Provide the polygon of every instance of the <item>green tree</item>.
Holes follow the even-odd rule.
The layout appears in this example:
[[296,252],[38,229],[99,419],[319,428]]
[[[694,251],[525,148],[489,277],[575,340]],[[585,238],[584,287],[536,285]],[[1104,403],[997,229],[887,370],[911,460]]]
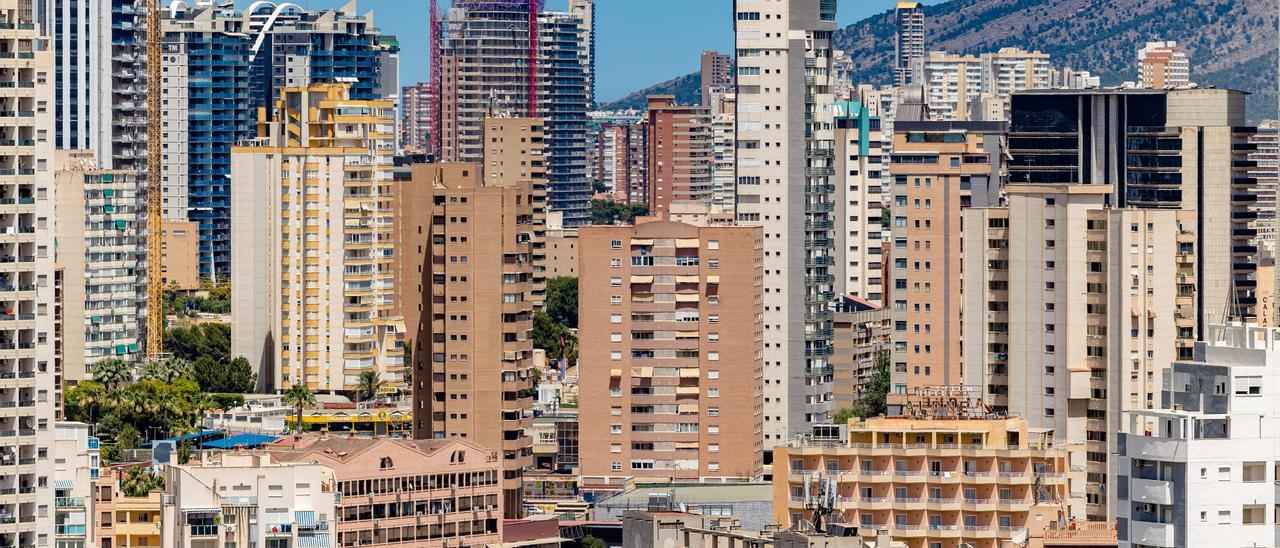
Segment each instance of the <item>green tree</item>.
[[206,393],[245,393],[254,392],[256,385],[256,375],[252,370],[248,360],[243,357],[236,357],[227,362],[220,362],[209,356],[203,356],[196,359],[192,369],[192,377]]
[[164,478],[141,467],[137,467],[129,471],[121,481],[121,489],[125,497],[139,498],[148,496],[150,492],[162,491],[165,485]]
[[171,383],[179,379],[190,378],[192,373],[192,365],[188,360],[178,357],[173,357],[157,362],[147,362],[138,374],[138,380],[156,380]]
[[588,534],[581,539],[581,546],[584,548],[608,548],[607,544],[601,539],[592,535]]
[[547,280],[546,287],[546,312],[553,320],[562,325],[571,328],[578,328],[578,293],[579,289],[578,278],[574,277],[554,277]]
[[245,402],[244,396],[240,394],[215,393],[210,395],[216,409],[227,410],[243,406]]
[[357,401],[371,401],[378,397],[380,392],[385,385],[385,381],[381,379],[379,371],[364,371],[358,376],[356,392]]
[[83,381],[64,392],[64,414],[68,420],[93,424],[99,424],[112,404],[113,398],[103,383],[95,381]]
[[870,380],[863,388],[862,392],[850,410],[853,415],[860,417],[871,417],[883,415],[887,412],[887,397],[890,387],[890,355],[888,351],[882,351],[876,355],[875,369]]
[[304,430],[302,421],[303,411],[306,406],[312,406],[316,404],[316,400],[308,386],[304,383],[299,382],[292,385],[288,391],[286,391],[283,397],[283,402],[287,405],[295,409],[295,432],[301,432]]
[[605,193],[609,191],[608,186],[603,183],[597,181],[592,183],[592,189],[594,193]]
[[597,224],[610,225],[620,221],[624,223],[632,223],[637,216],[647,215],[647,206],[638,204],[629,205],[605,200],[591,200],[591,224]]
[[230,350],[230,325],[221,323],[203,323],[185,327],[173,327],[165,330],[164,348],[175,356],[194,362],[201,357],[209,357],[216,363],[224,363],[231,359]]
[[123,449],[135,449],[140,445],[142,436],[140,432],[131,425],[126,425],[116,436],[116,441],[119,447]]
[[577,358],[576,344],[577,340],[576,336],[565,326],[556,322],[546,312],[539,312],[534,315],[534,323],[533,335],[535,348],[544,350],[548,360],[558,360],[563,357],[571,361]]
[[110,389],[115,389],[120,385],[129,382],[133,380],[133,366],[129,363],[123,360],[116,358],[107,358],[96,362],[90,370],[94,380],[104,385]]

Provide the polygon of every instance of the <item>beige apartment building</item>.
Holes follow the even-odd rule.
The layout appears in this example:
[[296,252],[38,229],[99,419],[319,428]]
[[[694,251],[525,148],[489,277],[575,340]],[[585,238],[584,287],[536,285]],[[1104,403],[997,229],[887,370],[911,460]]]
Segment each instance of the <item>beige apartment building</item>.
[[279,462],[317,464],[331,469],[335,475],[338,498],[334,513],[336,545],[341,547],[406,545],[430,547],[487,545],[501,541],[501,463],[496,452],[462,439],[432,440],[408,440],[385,438],[352,438],[322,436],[286,437],[265,446],[264,450]]
[[1109,458],[1116,450],[1114,434],[1125,430],[1122,412],[1160,408],[1161,375],[1176,359],[1190,359],[1195,336],[1197,277],[1194,214],[1182,210],[1118,209],[1106,206],[1106,199],[1113,191],[1109,185],[1008,185],[1008,206],[965,211],[965,256],[979,268],[966,269],[964,381],[984,393],[984,402],[996,410],[1022,416],[1032,425],[1055,429],[1063,439],[1086,447],[1071,464],[1087,471],[1087,515],[1096,520],[1107,519],[1106,494],[1115,474],[1108,469]]
[[672,95],[655,95],[647,97],[648,150],[647,159],[649,213],[654,216],[667,216],[674,205],[685,204],[711,205],[715,198],[712,178],[714,169],[712,120],[710,108],[704,106],[678,105]]
[[1176,41],[1154,41],[1147,42],[1138,50],[1137,55],[1139,67],[1139,86],[1143,88],[1169,89],[1187,86],[1191,83],[1189,58],[1184,49],[1179,47]]
[[121,487],[123,479],[130,474],[141,473],[143,466],[139,464],[114,466],[103,469],[93,483],[92,501],[86,501],[92,510],[88,520],[92,538],[98,547],[128,548],[146,546],[161,546],[161,491],[154,491],[140,497],[126,496]]
[[268,389],[287,389],[295,383],[305,383],[312,391],[349,392],[355,389],[361,372],[379,372],[389,391],[404,387],[403,323],[395,307],[392,156],[395,148],[395,111],[393,101],[348,100],[346,84],[316,84],[306,88],[284,88],[276,105],[276,120],[263,125],[265,133],[257,141],[232,148],[233,240],[237,242],[232,251],[232,353],[249,359]]
[[864,540],[873,541],[877,532],[887,530],[893,539],[911,548],[938,546],[995,548],[1027,535],[1028,531],[1043,528],[1046,522],[1082,517],[1083,501],[1073,494],[1082,474],[1070,471],[1070,455],[1078,449],[1062,443],[1052,430],[1032,428],[1022,419],[973,416],[937,416],[926,413],[919,418],[887,417],[850,420],[845,438],[796,440],[786,446],[775,448],[773,513],[775,522],[792,527],[813,520],[812,503],[819,495],[817,480],[834,488],[832,522],[855,525]]
[[913,61],[914,84],[923,86],[931,120],[975,120],[1002,121],[1008,119],[1008,99],[1014,92],[1033,89],[1045,89],[1053,86],[1053,71],[1049,55],[1038,51],[1028,51],[1013,46],[977,55],[956,54],[943,51],[931,51]]
[[[62,318],[64,329],[62,343],[63,381],[72,385],[86,379],[93,364],[105,358],[118,358],[133,362],[141,360],[140,340],[146,316],[146,273],[144,180],[138,172],[98,169],[92,151],[57,151],[54,168],[56,241],[54,253],[59,266],[63,269]],[[17,232],[30,237],[35,228],[20,227]]]
[[908,394],[918,387],[959,385],[961,381],[962,346],[961,279],[963,268],[962,212],[964,208],[994,204],[998,199],[1003,124],[988,122],[958,122],[895,121],[891,174],[893,187],[892,230],[891,308],[895,317],[892,380],[889,398],[889,414],[896,414]]
[[721,477],[757,477],[763,472],[762,331],[762,230],[756,227],[700,226],[645,218],[633,226],[591,226],[580,229],[580,416],[594,418],[580,423],[580,451],[581,473],[594,476]]
[[[533,347],[531,335],[535,293],[535,242],[542,227],[536,219],[541,202],[536,182],[542,182],[541,124],[525,119],[489,119],[484,122],[486,152],[496,143],[508,145],[504,163],[532,168],[521,176],[492,167],[493,156],[486,156],[484,165],[467,163],[415,164],[411,181],[401,183],[395,217],[399,232],[397,278],[401,288],[398,299],[413,347],[414,438],[422,439],[463,438],[500,453],[503,471],[504,510],[509,518],[521,515],[521,476],[533,462],[531,441]],[[523,151],[524,159],[514,159],[515,151]]]

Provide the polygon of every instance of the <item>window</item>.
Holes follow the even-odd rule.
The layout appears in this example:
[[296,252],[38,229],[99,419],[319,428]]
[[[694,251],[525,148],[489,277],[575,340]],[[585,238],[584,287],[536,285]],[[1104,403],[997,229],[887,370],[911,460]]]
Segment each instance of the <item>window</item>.
[[611,464],[611,471],[613,471],[617,472],[622,470],[622,465],[621,461],[613,461]]
[[622,278],[620,277],[611,277],[610,282],[611,286],[617,287],[622,285]]
[[1231,469],[1228,465],[1224,467],[1219,467],[1218,472],[1218,477],[1219,481],[1231,481]]
[[620,258],[612,258],[611,261],[611,267],[616,268],[620,268],[622,264]]
[[1266,523],[1265,512],[1265,505],[1244,505],[1242,511],[1242,520],[1244,525],[1260,525]]
[[622,359],[622,355],[621,351],[611,351],[610,356],[612,361],[619,361]]
[[611,434],[620,434],[622,433],[622,429],[621,424],[611,424],[610,427]]
[[1245,395],[1252,396],[1261,395],[1262,381],[1261,376],[1241,376],[1234,379],[1234,389],[1235,395]]
[[1266,482],[1266,462],[1245,462],[1243,465],[1243,482]]
[[708,249],[711,250],[718,250],[719,248],[719,241],[717,240],[708,240],[707,245]]
[[622,322],[622,318],[621,314],[612,314],[610,319],[611,323],[615,324],[619,324]]
[[708,452],[711,453],[715,453],[719,452],[719,445],[717,444],[709,444],[708,447]]
[[611,248],[614,249],[621,249],[622,247],[622,241],[620,240],[612,240],[611,243]]
[[719,370],[709,370],[707,374],[707,378],[710,379],[717,379],[720,377]]
[[1231,524],[1231,512],[1228,510],[1220,510],[1218,513],[1218,524]]
[[719,353],[716,351],[712,351],[707,353],[707,359],[710,361],[719,361]]
[[611,304],[621,304],[622,300],[622,299],[621,295],[612,295],[610,298]]

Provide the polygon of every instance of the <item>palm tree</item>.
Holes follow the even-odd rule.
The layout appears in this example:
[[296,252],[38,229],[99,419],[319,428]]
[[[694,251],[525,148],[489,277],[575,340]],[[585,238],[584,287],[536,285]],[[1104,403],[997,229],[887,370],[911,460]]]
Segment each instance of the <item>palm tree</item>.
[[121,489],[125,496],[134,498],[141,497],[146,497],[150,492],[164,490],[164,478],[157,474],[148,471],[140,467],[134,469],[121,480]]
[[172,357],[161,362],[162,380],[171,383],[183,378],[192,378],[193,366],[189,360],[179,357]]
[[299,382],[292,385],[289,389],[283,396],[283,402],[295,409],[296,419],[295,426],[296,432],[300,433],[303,431],[302,418],[303,409],[307,406],[316,404],[316,400],[308,386],[305,383]]
[[116,358],[106,358],[95,363],[92,367],[92,375],[94,380],[103,384],[113,390],[121,384],[133,380],[133,366],[129,363],[123,360]]
[[361,373],[358,377],[356,393],[358,402],[371,400],[378,396],[379,393],[386,383],[381,379],[379,371],[366,371]]

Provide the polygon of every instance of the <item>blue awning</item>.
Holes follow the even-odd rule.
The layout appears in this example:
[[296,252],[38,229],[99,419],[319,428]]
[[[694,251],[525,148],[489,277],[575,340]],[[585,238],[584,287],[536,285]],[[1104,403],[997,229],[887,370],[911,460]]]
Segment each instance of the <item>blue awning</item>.
[[69,480],[54,480],[54,488],[57,490],[72,490],[74,487],[73,482]]
[[236,447],[253,448],[276,441],[279,437],[258,434],[244,433],[227,438],[206,442],[200,445],[202,448],[223,449],[231,449]]
[[329,534],[304,535],[298,535],[296,544],[297,548],[328,548],[330,544]]
[[[176,443],[182,441],[187,441],[207,438],[222,434],[223,430],[213,429],[208,429],[197,433],[189,433],[179,437],[171,437],[159,441],[172,441]],[[139,447],[146,448],[150,448],[153,442],[145,442]]]
[[303,527],[308,527],[315,526],[317,522],[316,519],[316,513],[313,511],[295,511],[295,520],[298,526]]

